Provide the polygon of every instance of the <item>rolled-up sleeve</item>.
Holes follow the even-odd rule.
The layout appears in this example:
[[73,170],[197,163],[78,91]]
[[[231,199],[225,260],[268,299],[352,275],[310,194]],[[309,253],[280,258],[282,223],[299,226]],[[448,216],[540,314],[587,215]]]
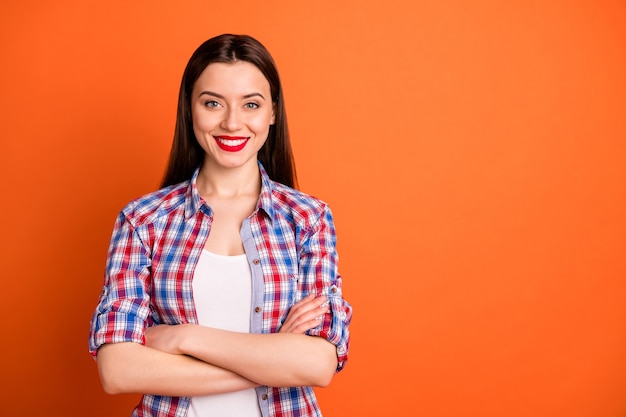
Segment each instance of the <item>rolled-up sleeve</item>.
[[150,266],[151,262],[149,253],[137,230],[128,219],[127,211],[122,211],[116,220],[107,256],[104,283],[99,300],[91,321],[89,341],[89,351],[92,356],[96,357],[98,348],[106,343],[133,342],[145,344],[144,333],[150,319]]
[[324,206],[324,211],[318,222],[310,228],[301,246],[299,272],[306,282],[315,287],[315,293],[327,295],[330,306],[330,312],[324,315],[321,326],[306,332],[310,335],[323,337],[336,346],[338,363],[337,371],[342,370],[347,361],[350,342],[349,326],[352,316],[352,306],[343,298],[342,279],[338,271],[338,256],[336,248],[336,234],[332,214],[329,206]]

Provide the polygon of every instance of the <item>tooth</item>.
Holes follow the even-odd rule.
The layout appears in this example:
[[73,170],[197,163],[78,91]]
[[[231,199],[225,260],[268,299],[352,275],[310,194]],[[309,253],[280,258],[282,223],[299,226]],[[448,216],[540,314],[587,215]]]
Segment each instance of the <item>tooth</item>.
[[237,146],[243,144],[245,141],[245,139],[235,140],[224,139],[220,138],[219,141],[223,144],[227,146]]

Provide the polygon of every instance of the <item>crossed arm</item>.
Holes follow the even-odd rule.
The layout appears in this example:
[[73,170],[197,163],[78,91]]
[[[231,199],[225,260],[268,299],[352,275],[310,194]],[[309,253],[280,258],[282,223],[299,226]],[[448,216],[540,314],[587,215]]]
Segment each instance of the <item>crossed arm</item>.
[[123,343],[105,344],[98,351],[98,368],[104,390],[110,394],[123,393],[144,393],[173,396],[190,396],[214,394],[252,388],[260,385],[277,386],[325,386],[329,384],[335,372],[337,361],[335,346],[321,337],[307,336],[304,332],[317,326],[320,318],[328,309],[325,296],[315,298],[309,296],[293,306],[279,333],[269,334],[256,334],[240,333],[189,324],[172,326],[162,325],[149,328],[146,333],[146,346],[135,343]]

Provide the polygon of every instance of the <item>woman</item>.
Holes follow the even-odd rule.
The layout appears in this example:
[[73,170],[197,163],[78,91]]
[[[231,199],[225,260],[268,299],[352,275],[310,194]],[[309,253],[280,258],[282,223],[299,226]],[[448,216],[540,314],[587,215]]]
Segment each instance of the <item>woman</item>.
[[144,393],[142,400],[132,414],[139,416],[321,416],[312,386],[326,386],[347,361],[351,307],[341,296],[342,280],[338,273],[333,220],[328,205],[295,189],[295,174],[281,86],[276,67],[268,51],[250,36],[222,35],[206,41],[193,54],[185,70],[181,84],[174,141],[162,189],[131,202],[117,217],[108,254],[104,287],[91,323],[90,352],[96,358],[103,386],[107,393]]

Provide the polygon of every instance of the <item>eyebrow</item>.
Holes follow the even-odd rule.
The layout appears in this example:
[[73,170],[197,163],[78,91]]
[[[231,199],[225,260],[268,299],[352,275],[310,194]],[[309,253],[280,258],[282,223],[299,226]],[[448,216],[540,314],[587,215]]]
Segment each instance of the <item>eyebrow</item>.
[[[203,95],[208,95],[216,97],[222,99],[225,97],[220,94],[210,91],[201,91],[203,92],[199,93],[198,97],[200,97]],[[246,99],[254,97],[259,97],[265,100],[265,98],[261,93],[257,92],[247,94],[242,97]]]

